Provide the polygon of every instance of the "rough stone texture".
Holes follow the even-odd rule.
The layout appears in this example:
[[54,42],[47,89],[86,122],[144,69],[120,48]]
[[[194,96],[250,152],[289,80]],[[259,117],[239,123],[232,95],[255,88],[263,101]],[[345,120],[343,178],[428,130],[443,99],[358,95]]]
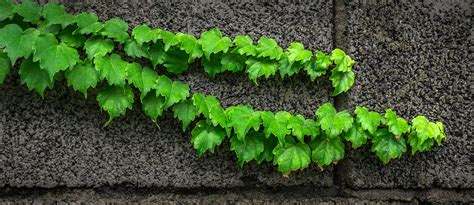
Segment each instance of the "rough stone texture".
[[[190,142],[190,132],[182,133],[180,123],[169,113],[159,121],[159,129],[139,111],[139,104],[124,117],[116,120],[107,128],[102,127],[108,116],[101,112],[95,100],[95,91],[86,99],[59,82],[53,91],[48,91],[43,99],[20,85],[18,75],[11,75],[0,91],[0,174],[0,186],[21,187],[95,187],[111,185],[130,185],[138,187],[177,187],[190,188],[205,187],[222,188],[252,186],[288,186],[292,185],[325,186],[333,185],[332,169],[321,172],[315,167],[293,175],[288,179],[281,176],[271,164],[259,166],[251,164],[242,169],[237,166],[236,159],[226,143],[213,154],[198,158]],[[256,38],[262,35],[273,37],[285,45],[292,41],[300,41],[310,49],[321,48],[326,50],[332,46],[331,37],[332,3],[291,4],[285,3],[214,3],[210,2],[172,3],[113,3],[94,1],[93,3],[83,2],[79,4],[69,3],[67,8],[72,11],[96,11],[103,20],[119,16],[132,24],[147,23],[170,30],[196,34],[211,27],[218,27],[228,34],[249,34]],[[255,108],[275,111],[284,110],[309,116],[318,105],[329,100],[330,84],[325,80],[309,83],[307,77],[301,75],[284,80],[278,79],[261,80],[258,87],[252,84],[244,74],[232,74],[228,76],[219,76],[214,81],[195,68],[182,76],[176,77],[190,83],[192,91],[216,95],[225,106],[241,103],[251,103]]]
[[454,188],[474,188],[472,144],[473,126],[472,122],[473,110],[472,86],[473,81],[472,54],[472,5],[467,1],[451,1],[447,3],[440,1],[418,3],[393,3],[373,5],[353,2],[347,4],[348,18],[347,26],[350,52],[358,63],[355,67],[356,83],[344,105],[352,110],[358,104],[380,112],[389,107],[394,108],[397,113],[410,120],[417,115],[424,115],[434,121],[442,121],[446,124],[447,138],[443,145],[427,152],[410,156],[409,154],[384,166],[370,153],[368,148],[350,152],[340,168],[342,180],[354,188],[422,188],[431,187]]

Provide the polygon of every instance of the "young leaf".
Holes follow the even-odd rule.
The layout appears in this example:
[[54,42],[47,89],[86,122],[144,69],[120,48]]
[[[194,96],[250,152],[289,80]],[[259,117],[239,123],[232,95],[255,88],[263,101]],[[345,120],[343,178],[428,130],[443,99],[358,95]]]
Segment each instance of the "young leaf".
[[307,72],[311,79],[311,81],[313,81],[318,77],[324,75],[331,64],[333,62],[330,60],[330,56],[328,56],[322,52],[317,50],[317,54],[316,59],[314,59],[310,60],[306,65],[304,69]]
[[158,96],[154,93],[150,93],[146,95],[145,96],[141,101],[143,110],[146,115],[151,118],[152,121],[156,123],[158,117],[162,115],[164,109],[165,101],[166,101],[164,97],[162,96]]
[[102,57],[96,57],[94,61],[95,65],[95,67],[99,72],[101,80],[102,79],[106,79],[109,85],[113,85],[122,86],[126,84],[128,63],[127,62],[122,60],[120,56],[116,54],[113,54],[109,56],[111,57],[106,56]]
[[129,64],[127,68],[128,80],[128,82],[133,84],[134,86],[140,90],[141,94],[141,99],[143,99],[150,91],[156,87],[156,83],[159,77],[157,73],[149,68],[144,66],[143,70],[140,65],[136,63]]
[[280,47],[278,45],[276,41],[270,38],[262,37],[261,37],[258,42],[258,44],[256,47],[257,53],[257,57],[267,57],[271,59],[277,60],[281,59],[280,58],[283,54],[283,49]]
[[295,62],[298,61],[303,64],[310,60],[312,56],[313,55],[311,51],[307,50],[304,49],[304,45],[300,43],[294,42],[292,43],[291,43],[287,50],[287,54],[290,65],[291,65]]
[[127,32],[128,30],[128,24],[124,21],[120,19],[114,18],[111,19],[105,22],[104,27],[101,31],[100,34],[107,37],[115,39],[118,42],[123,44],[124,43],[129,39],[129,36]]
[[156,42],[160,37],[161,30],[159,29],[151,29],[148,25],[144,24],[140,25],[139,25],[133,28],[132,35],[138,44],[138,45],[142,45],[144,43],[152,42],[156,43]]
[[105,87],[101,88],[97,95],[97,100],[101,109],[105,110],[109,115],[109,119],[105,126],[108,126],[113,119],[120,116],[124,115],[128,109],[132,110],[134,99],[134,95],[132,90],[130,86],[124,85],[120,87],[111,85],[106,85]]
[[216,74],[220,73],[225,71],[222,66],[221,61],[221,55],[219,54],[210,54],[212,55],[208,58],[201,58],[201,64],[203,67],[205,72],[212,78],[214,78]]
[[44,91],[47,87],[52,88],[54,85],[54,81],[51,81],[46,71],[40,68],[39,64],[37,62],[33,62],[31,57],[26,59],[25,59],[20,66],[19,72],[21,81],[22,84],[26,84],[29,90],[33,90],[37,92],[40,96],[44,97]]
[[74,17],[78,27],[73,33],[74,34],[97,34],[104,26],[105,25],[99,22],[98,21],[98,16],[94,13],[87,12],[83,12]]
[[394,135],[390,133],[387,129],[378,129],[372,139],[372,147],[371,151],[376,153],[376,154],[383,163],[386,164],[392,159],[401,157],[406,151],[406,143],[404,138],[396,139]]
[[355,110],[356,116],[356,121],[360,124],[363,129],[368,131],[369,133],[374,134],[381,122],[382,118],[380,114],[376,112],[371,111],[370,113],[367,108],[359,106],[357,106]]
[[317,122],[321,127],[322,130],[331,138],[335,137],[343,132],[347,132],[352,126],[354,120],[350,114],[346,111],[337,112],[331,103],[328,102],[319,107],[316,112],[317,118],[318,116]]
[[185,34],[180,33],[176,34],[175,34],[171,32],[167,31],[161,31],[160,36],[161,39],[163,40],[164,46],[165,51],[167,51],[172,47],[170,46],[175,46],[179,44],[180,44],[181,40],[181,36]]
[[156,84],[156,90],[157,90],[156,94],[165,97],[166,101],[165,102],[164,109],[166,109],[179,102],[186,99],[189,95],[189,86],[186,84],[182,83],[178,81],[173,81],[167,77],[165,76],[160,76],[157,81]]
[[228,52],[228,53],[223,54],[220,63],[222,66],[221,70],[226,70],[234,72],[242,71],[245,67],[246,57],[242,55],[233,53],[232,52]]
[[385,115],[385,122],[384,124],[388,126],[388,130],[393,134],[396,136],[401,136],[401,135],[410,131],[410,127],[405,119],[401,118],[402,117],[397,117],[396,113],[391,109],[387,109]]
[[206,118],[210,119],[213,125],[215,126],[219,125],[223,127],[227,127],[227,117],[224,110],[221,105],[220,103],[215,96],[205,96],[201,93],[197,93],[192,96],[193,105],[196,106],[198,115],[202,113],[205,117]]
[[34,50],[35,49],[33,61],[40,61],[40,67],[46,71],[52,81],[55,74],[68,68],[72,67],[80,60],[79,55],[76,49],[70,47],[64,43],[59,43],[54,35],[48,33],[44,33],[37,37]]
[[353,150],[354,149],[356,149],[360,147],[365,144],[366,144],[368,138],[370,138],[370,134],[361,127],[359,123],[355,123],[355,121],[352,127],[349,131],[349,132],[345,134],[345,138],[346,140],[351,142]]
[[11,64],[9,59],[6,54],[7,53],[3,53],[0,49],[0,84],[1,86],[4,82],[6,78],[9,74],[11,70]]
[[311,143],[312,153],[312,160],[317,163],[322,170],[326,166],[327,166],[333,163],[335,164],[340,160],[344,158],[344,144],[341,137],[333,137],[333,138],[321,136],[317,138]]
[[255,45],[253,45],[253,40],[248,36],[236,36],[233,42],[235,45],[236,46],[235,51],[236,52],[241,55],[254,56],[258,55],[257,54],[257,50]]
[[4,46],[3,52],[8,54],[8,55],[13,66],[15,64],[17,59],[22,57],[27,58],[32,54],[35,40],[39,34],[39,31],[35,29],[28,29],[24,31],[16,24],[9,24],[0,29],[0,48]]
[[196,58],[200,58],[203,54],[203,51],[200,44],[199,44],[197,40],[193,35],[184,34],[181,36],[181,40],[180,49],[185,51],[189,56],[188,63],[192,63]]
[[207,151],[213,153],[216,146],[220,145],[225,138],[226,134],[226,130],[220,127],[215,127],[209,124],[204,120],[200,120],[193,129],[191,133],[192,137],[191,141],[198,153],[200,157]]
[[423,152],[429,150],[434,144],[434,140],[432,139],[428,139],[424,141],[421,141],[418,137],[416,133],[417,132],[412,132],[408,137],[408,141],[407,141],[411,147],[411,155],[417,154],[415,153],[418,152]]
[[214,53],[222,52],[226,53],[231,45],[232,47],[232,42],[230,38],[226,37],[223,37],[219,29],[215,28],[201,34],[201,36],[198,42],[201,46],[204,54],[208,61],[209,59],[210,61],[210,55]]
[[188,65],[186,60],[184,60],[189,58],[189,57],[186,52],[183,51],[177,48],[174,47],[165,52],[163,66],[167,68],[168,71],[174,74],[180,74],[188,69]]
[[241,141],[235,136],[232,137],[230,141],[231,143],[231,150],[235,152],[237,156],[239,162],[239,166],[242,168],[244,164],[252,160],[257,160],[262,152],[263,152],[265,148],[264,143],[264,136],[260,133],[253,131],[252,133],[251,131],[245,141]]
[[299,62],[290,63],[290,62],[287,55],[285,54],[280,58],[279,63],[279,65],[278,70],[279,68],[280,75],[282,79],[287,75],[290,77],[295,74],[299,72],[301,70],[302,66]]
[[284,144],[286,136],[290,134],[292,132],[286,127],[288,126],[288,122],[291,118],[291,114],[282,110],[274,115],[272,112],[267,111],[265,112],[261,112],[261,116],[263,123],[265,136],[268,138],[272,134],[276,136],[281,144]]
[[142,57],[149,58],[148,48],[142,45],[139,45],[136,41],[132,40],[127,40],[126,44],[125,42],[125,47],[124,49],[128,56],[139,58]]
[[191,100],[185,100],[178,103],[173,106],[174,117],[177,118],[182,121],[183,127],[183,132],[187,129],[188,125],[194,120],[197,115],[197,110],[195,106],[193,104]]
[[333,50],[331,56],[331,60],[335,62],[336,67],[333,69],[340,72],[347,72],[352,71],[352,67],[355,62],[356,61],[354,61],[340,49],[337,48]]
[[113,51],[114,47],[114,42],[110,39],[104,39],[101,37],[96,36],[98,37],[92,37],[87,40],[84,45],[88,58],[91,59],[98,57],[102,57]]
[[0,21],[4,21],[5,19],[9,19],[13,18],[14,14],[15,2],[14,0],[0,0]]
[[295,143],[293,139],[288,137],[288,142],[283,145],[282,144],[278,144],[273,151],[274,157],[274,165],[278,165],[278,169],[283,175],[288,176],[292,171],[301,170],[308,167],[308,166],[311,161],[311,152],[310,148],[307,144],[301,143]]
[[287,128],[291,130],[293,135],[297,137],[297,138],[300,142],[304,143],[304,136],[311,136],[312,139],[316,137],[320,134],[320,131],[315,121],[311,119],[306,119],[301,115],[297,115],[295,116],[291,116],[289,120]]
[[99,80],[98,74],[96,70],[92,64],[90,63],[81,63],[83,62],[76,64],[73,68],[66,70],[65,75],[68,85],[68,86],[72,86],[74,90],[83,93],[86,98],[87,98],[87,90],[90,88],[95,88]]
[[418,145],[419,145],[423,144],[426,140],[431,139],[437,140],[439,143],[444,138],[445,138],[444,130],[444,126],[440,123],[436,124],[432,122],[429,122],[427,118],[423,116],[416,116],[412,121],[412,128],[415,133],[416,131],[416,134],[418,138]]
[[45,19],[45,25],[55,25],[53,24],[61,25],[63,29],[64,28],[69,25],[73,23],[75,19],[72,15],[66,12],[64,6],[56,3],[46,3],[48,4],[44,5],[42,13]]
[[246,72],[249,74],[249,78],[256,84],[257,84],[257,78],[264,76],[267,78],[274,75],[277,69],[277,64],[275,61],[259,58],[250,57],[245,63],[247,64]]
[[355,76],[353,72],[352,71],[344,72],[340,72],[336,70],[332,70],[332,73],[329,79],[332,81],[332,85],[334,89],[332,96],[336,96],[350,89],[354,83]]
[[21,4],[17,4],[14,9],[14,12],[23,17],[24,22],[29,22],[33,24],[37,24],[40,20],[42,11],[42,7],[38,5],[39,4],[35,2],[30,0],[25,0],[27,1],[22,1],[22,3]]
[[228,126],[233,127],[238,139],[241,141],[245,141],[246,135],[252,127],[256,131],[258,131],[260,127],[261,122],[260,113],[254,111],[252,107],[247,105],[239,105],[237,106],[232,106],[227,108],[225,112],[229,119]]

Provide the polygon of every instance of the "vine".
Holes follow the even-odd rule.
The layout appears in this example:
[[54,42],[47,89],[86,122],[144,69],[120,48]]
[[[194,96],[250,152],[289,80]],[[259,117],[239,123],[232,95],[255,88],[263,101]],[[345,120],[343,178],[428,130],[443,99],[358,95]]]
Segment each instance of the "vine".
[[[134,27],[129,37],[127,24],[121,19],[110,19],[102,24],[94,13],[82,13],[75,15],[68,14],[62,5],[51,3],[41,6],[34,2],[26,1],[18,4],[9,0],[0,0],[0,84],[2,84],[14,65],[21,59],[19,71],[21,83],[43,96],[46,88],[53,88],[55,82],[64,78],[69,86],[87,96],[89,89],[101,85],[97,97],[98,105],[110,115],[107,123],[131,110],[135,101],[134,88],[140,91],[139,99],[145,114],[155,123],[165,110],[171,110],[182,123],[183,131],[193,124],[191,141],[199,156],[211,152],[226,139],[230,139],[231,149],[236,154],[241,167],[250,161],[263,162],[273,162],[284,175],[306,168],[312,161],[322,168],[343,159],[345,151],[344,141],[350,142],[354,150],[370,142],[372,150],[384,164],[403,155],[407,150],[407,142],[410,146],[412,154],[428,150],[436,143],[440,144],[445,137],[444,126],[441,122],[433,123],[423,116],[416,116],[410,124],[389,108],[383,116],[364,107],[356,107],[354,118],[347,110],[337,112],[331,103],[325,103],[316,110],[316,120],[282,111],[276,113],[255,110],[249,105],[239,105],[223,108],[216,97],[197,93],[191,95],[187,84],[156,73],[155,69],[159,64],[172,73],[179,74],[187,70],[189,64],[199,59],[206,73],[213,78],[216,74],[228,71],[234,72],[245,71],[249,74],[249,78],[257,84],[257,79],[263,76],[267,78],[279,72],[281,77],[290,76],[304,69],[313,80],[331,70],[330,79],[334,87],[333,96],[348,91],[354,81],[353,60],[340,49],[334,49],[330,55],[317,51],[315,56],[300,43],[292,43],[285,52],[274,40],[262,37],[255,46],[249,36],[237,36],[233,40],[223,36],[218,29],[212,29],[201,34],[199,39],[191,35],[150,28],[145,25]],[[139,64],[127,62],[114,52],[117,45],[122,45],[128,56],[149,59],[154,68],[143,67]]]

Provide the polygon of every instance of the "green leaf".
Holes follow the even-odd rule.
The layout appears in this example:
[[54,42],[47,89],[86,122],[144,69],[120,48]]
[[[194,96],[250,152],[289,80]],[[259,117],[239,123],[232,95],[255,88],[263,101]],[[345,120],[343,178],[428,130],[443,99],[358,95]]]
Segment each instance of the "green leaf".
[[59,32],[58,36],[61,42],[62,42],[71,47],[78,48],[83,46],[85,41],[86,41],[86,37],[83,35],[78,34],[74,34],[75,27],[73,26],[69,26]]
[[43,11],[42,13],[45,19],[45,25],[51,25],[55,24],[60,25],[64,28],[74,22],[75,18],[67,12],[65,10],[64,6],[56,3],[48,3],[43,7]]
[[303,64],[310,60],[312,56],[313,55],[311,51],[307,50],[304,49],[304,45],[300,43],[295,42],[291,43],[287,50],[287,54],[290,65],[297,61],[301,62]]
[[166,101],[165,102],[164,109],[166,109],[179,102],[186,99],[189,95],[189,87],[188,85],[178,81],[173,81],[167,77],[165,76],[160,76],[157,81],[156,83],[156,87],[157,91],[156,94],[165,97]]
[[232,42],[230,38],[226,37],[223,37],[219,29],[215,28],[201,34],[201,36],[198,42],[202,47],[203,52],[208,61],[209,59],[210,61],[210,55],[214,53],[222,52],[226,53],[231,45],[232,47]]
[[297,115],[295,116],[291,116],[289,120],[287,128],[290,129],[293,135],[296,136],[299,141],[300,142],[304,143],[304,137],[307,136],[311,136],[312,139],[320,135],[320,131],[319,128],[314,120],[310,119],[306,119],[301,115]]
[[211,55],[208,60],[208,58],[201,58],[201,64],[203,67],[205,72],[212,78],[214,78],[216,74],[220,73],[225,71],[222,66],[221,61],[221,55],[219,54],[211,54]]
[[279,61],[279,67],[280,75],[282,79],[287,75],[290,77],[295,74],[300,72],[302,66],[299,62],[291,63],[290,62],[287,55],[285,54],[284,56],[283,54]]
[[387,125],[389,131],[393,134],[397,136],[401,136],[401,135],[410,131],[410,127],[405,119],[401,118],[402,117],[397,117],[396,113],[391,109],[387,109],[385,115],[385,120],[384,124]]
[[46,71],[40,68],[38,63],[32,61],[32,58],[28,58],[24,60],[20,66],[19,72],[21,81],[22,84],[26,84],[29,90],[29,91],[33,90],[35,91],[43,97],[44,96],[44,92],[47,87],[51,89],[54,85],[54,81],[51,81]]
[[150,91],[156,87],[156,83],[159,77],[157,73],[149,68],[147,67],[141,68],[140,64],[134,63],[133,64],[129,64],[127,71],[128,75],[128,82],[133,84],[134,86],[140,90],[141,94],[141,98],[143,101],[143,99]]
[[161,31],[160,36],[160,37],[163,41],[165,46],[164,48],[166,52],[167,51],[172,47],[170,46],[175,46],[179,44],[180,44],[181,40],[181,36],[185,34],[180,33],[176,34],[175,34],[171,32],[167,31]]
[[101,80],[102,79],[106,79],[109,85],[113,85],[122,86],[126,84],[128,63],[127,62],[122,60],[120,56],[116,54],[112,54],[108,57],[109,56],[99,57],[97,56],[94,61],[96,70],[98,70],[100,75]]
[[105,25],[99,22],[98,21],[98,16],[94,13],[87,12],[83,12],[74,17],[78,27],[73,33],[75,34],[79,33],[80,34],[97,34],[104,26]]
[[158,117],[162,115],[164,108],[165,103],[166,101],[164,97],[162,96],[158,96],[154,93],[150,93],[146,95],[145,96],[141,101],[142,103],[142,108],[145,114],[152,119],[152,121],[156,123]]
[[203,55],[203,51],[200,44],[199,44],[197,40],[193,35],[184,34],[181,36],[181,40],[180,49],[185,51],[189,56],[188,63],[192,63],[195,59],[199,58]]
[[[278,144],[278,140],[276,137],[272,136],[271,136],[268,138],[263,140],[264,142],[264,149],[262,153],[260,154],[256,160],[258,164],[259,164],[265,161],[268,162],[269,162],[273,161],[274,157],[273,151],[277,145]],[[261,135],[260,135],[261,137],[263,136]]]
[[421,141],[416,134],[416,132],[412,132],[408,137],[408,141],[407,141],[411,147],[411,154],[413,155],[417,153],[415,152],[423,152],[429,150],[434,144],[434,140],[432,139],[428,139],[424,141]]
[[217,98],[214,96],[204,96],[204,95],[200,93],[197,93],[192,96],[193,104],[197,109],[197,111],[198,115],[202,113],[205,117],[206,118],[210,119],[213,125],[215,126],[219,125],[223,127],[227,127],[227,117],[224,110],[221,105]]
[[312,154],[312,160],[317,163],[322,170],[326,166],[327,166],[333,163],[336,164],[340,160],[344,158],[344,144],[341,137],[336,137],[332,138],[328,137],[319,137],[311,142]]
[[311,161],[311,152],[310,148],[307,144],[301,143],[296,143],[291,139],[286,143],[284,145],[278,144],[273,151],[274,157],[274,165],[278,165],[278,169],[283,175],[288,176],[292,171],[301,170],[308,167],[308,166]]
[[254,131],[252,133],[251,131],[245,141],[241,141],[235,136],[232,137],[230,141],[231,143],[231,150],[235,152],[239,162],[239,166],[242,168],[244,164],[252,160],[258,160],[259,156],[263,152],[265,148],[264,143],[264,139],[265,139],[262,134]]
[[0,84],[1,86],[4,82],[6,78],[9,74],[11,70],[11,64],[9,59],[6,54],[7,53],[3,53],[0,49]]
[[355,62],[347,55],[345,53],[343,50],[337,48],[332,51],[330,59],[335,62],[336,67],[333,69],[340,72],[350,72],[352,71],[352,67]]
[[9,24],[0,29],[0,48],[4,47],[3,52],[7,53],[13,66],[15,64],[17,59],[22,57],[27,58],[30,56],[33,51],[34,44],[35,40],[39,34],[39,31],[35,29],[28,29],[24,31],[16,24]]
[[356,116],[356,121],[360,124],[363,129],[369,131],[369,133],[374,134],[381,122],[382,118],[380,114],[376,112],[371,111],[370,113],[367,108],[359,106],[357,106],[355,110]]
[[105,126],[108,126],[113,119],[120,116],[124,115],[128,109],[132,110],[134,99],[134,95],[132,90],[130,86],[124,85],[120,87],[111,85],[106,85],[100,89],[97,95],[97,99],[99,106],[109,114],[109,119]]
[[176,118],[177,118],[182,121],[183,127],[183,132],[186,130],[190,123],[194,120],[197,115],[197,110],[195,106],[193,104],[191,100],[184,100],[174,105],[173,110],[175,119]]
[[291,118],[291,114],[285,111],[276,112],[275,116],[272,112],[267,111],[265,112],[261,112],[261,116],[263,123],[265,136],[268,138],[271,134],[275,135],[278,139],[280,144],[284,144],[286,136],[290,134],[292,132],[286,127],[288,126],[288,122]]
[[104,39],[101,37],[95,36],[97,37],[92,37],[87,40],[84,45],[85,50],[87,55],[89,59],[92,59],[98,57],[102,57],[113,51],[114,47],[114,42],[110,39]]
[[416,116],[412,121],[412,125],[413,131],[415,131],[419,139],[418,140],[419,145],[423,144],[426,140],[430,139],[434,139],[439,141],[440,142],[442,138],[446,137],[445,136],[444,131],[444,127],[441,122],[441,124],[436,124],[432,122],[429,122],[427,118],[423,116]]
[[328,56],[322,52],[321,51],[317,51],[317,55],[316,59],[313,59],[309,61],[306,65],[304,69],[307,72],[311,79],[311,81],[313,81],[318,77],[324,75],[329,67],[332,63],[331,59],[330,61],[330,56]]
[[249,78],[257,84],[257,78],[264,76],[267,78],[274,75],[277,69],[278,64],[274,61],[265,59],[251,57],[245,62],[247,65],[246,71],[249,75]]
[[345,138],[346,140],[351,142],[353,150],[354,149],[356,149],[360,147],[365,144],[366,144],[368,138],[370,138],[370,134],[359,125],[361,124],[355,123],[354,123],[352,127],[349,131],[349,132],[345,134]]
[[177,48],[174,47],[165,52],[163,66],[167,68],[168,71],[174,74],[180,74],[188,69],[188,65],[186,60],[183,59],[188,59],[189,57],[187,53]]
[[211,151],[209,152],[214,153],[214,150],[216,146],[220,145],[225,138],[226,134],[226,130],[220,127],[215,127],[207,123],[203,120],[202,120],[197,123],[197,124],[193,129],[191,133],[192,137],[191,141],[197,151],[199,156],[201,157],[206,151]]
[[104,27],[101,31],[100,34],[114,39],[120,43],[125,43],[129,38],[129,36],[127,32],[128,30],[128,24],[124,21],[120,19],[114,18],[111,19],[105,22]]
[[125,44],[125,48],[124,49],[128,56],[139,58],[142,57],[149,58],[148,48],[144,47],[143,45],[139,45],[136,41],[132,40],[128,40]]
[[36,40],[35,45],[35,51],[33,61],[40,61],[40,67],[46,71],[52,81],[55,74],[68,68],[72,67],[80,60],[77,50],[68,46],[64,43],[58,43],[57,40],[53,34],[45,33],[39,36]]
[[353,72],[352,71],[344,72],[340,72],[336,70],[332,70],[332,73],[329,79],[332,81],[332,85],[334,89],[332,96],[336,96],[340,94],[341,93],[345,92],[351,88],[354,83],[355,76]]
[[438,127],[440,131],[440,134],[434,138],[437,142],[439,146],[440,145],[442,141],[442,140],[446,138],[445,127],[443,123],[438,121],[437,123],[436,121],[436,124]]
[[257,54],[257,50],[255,45],[253,45],[253,40],[248,36],[236,36],[233,42],[235,45],[236,46],[235,51],[236,52],[241,55],[254,56],[258,55]]
[[222,70],[226,70],[234,72],[242,71],[245,67],[246,57],[242,55],[233,53],[232,52],[228,52],[228,53],[223,54],[220,63],[222,66]]
[[94,67],[91,63],[77,63],[73,68],[66,70],[65,75],[68,85],[68,86],[72,86],[75,91],[78,91],[82,93],[87,97],[87,90],[90,88],[95,88],[99,80],[98,74]]
[[372,139],[372,147],[371,151],[376,153],[376,154],[383,163],[386,164],[392,159],[398,158],[402,156],[406,151],[406,143],[404,138],[400,138],[398,139],[386,129],[379,129],[375,134]]
[[148,25],[144,24],[140,25],[139,25],[133,28],[132,35],[138,44],[138,45],[142,45],[144,43],[152,42],[156,43],[156,42],[160,37],[161,30],[159,29],[151,29]]
[[252,127],[256,131],[258,131],[260,127],[261,122],[260,113],[254,111],[252,107],[247,105],[239,105],[237,106],[232,106],[227,108],[225,112],[229,120],[228,125],[229,127],[233,127],[238,139],[241,141],[245,140],[246,135]]
[[350,114],[346,111],[337,112],[331,103],[328,102],[319,107],[316,112],[317,118],[318,116],[317,122],[321,127],[322,130],[331,138],[335,137],[339,135],[343,132],[347,132],[352,126],[354,120]]
[[40,20],[42,11],[42,7],[40,6],[35,2],[30,0],[25,0],[27,1],[22,1],[22,3],[21,4],[17,4],[14,9],[14,12],[23,17],[24,22],[29,22],[33,24],[37,24]]
[[280,58],[283,54],[283,49],[278,45],[276,41],[270,38],[262,37],[261,37],[258,42],[258,45],[256,46],[257,54],[258,52],[257,57],[267,57],[271,59],[277,60],[281,59]]
[[13,18],[14,14],[15,2],[14,0],[0,0],[0,21],[2,21],[6,19],[10,19]]
[[153,65],[153,68],[157,68],[155,67],[160,64],[160,65],[164,63],[166,58],[166,54],[164,50],[164,46],[163,43],[159,42],[152,44],[149,49],[149,58],[151,61]]

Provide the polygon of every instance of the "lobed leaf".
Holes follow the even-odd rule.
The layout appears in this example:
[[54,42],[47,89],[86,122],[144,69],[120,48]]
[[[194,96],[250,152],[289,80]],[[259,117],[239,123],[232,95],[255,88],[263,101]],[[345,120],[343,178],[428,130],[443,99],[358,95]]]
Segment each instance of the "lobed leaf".
[[246,139],[247,140],[242,141],[237,138],[239,137],[233,136],[230,141],[231,143],[231,150],[234,151],[237,157],[239,162],[239,166],[242,168],[244,165],[246,163],[253,160],[257,160],[264,151],[265,149],[265,137],[260,133],[253,131],[251,132],[250,132]]
[[97,95],[97,99],[99,106],[109,114],[109,119],[105,125],[108,126],[113,119],[120,116],[124,115],[128,109],[132,109],[133,104],[134,100],[134,95],[131,87],[127,85],[119,86],[110,85],[106,85],[100,89]]
[[219,127],[215,127],[207,123],[203,119],[196,124],[191,133],[192,137],[191,141],[197,151],[200,158],[204,153],[208,151],[214,153],[215,147],[221,144],[225,138],[227,132],[223,128]]
[[90,88],[95,88],[97,84],[99,81],[99,77],[97,72],[93,65],[89,62],[86,63],[80,62],[73,67],[67,70],[66,69],[65,75],[68,85],[68,86],[72,86],[74,90],[83,93],[86,98],[87,96],[87,90]]

